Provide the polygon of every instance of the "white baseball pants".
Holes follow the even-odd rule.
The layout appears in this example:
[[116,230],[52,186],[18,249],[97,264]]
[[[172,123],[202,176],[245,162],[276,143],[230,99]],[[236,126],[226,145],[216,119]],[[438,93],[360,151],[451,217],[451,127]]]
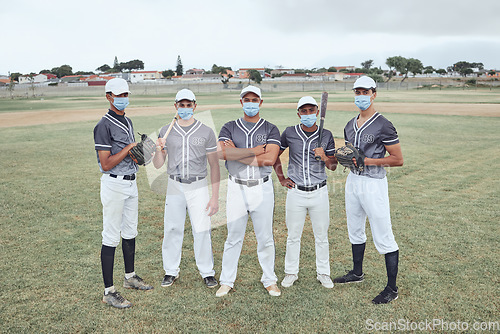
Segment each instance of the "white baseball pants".
[[274,272],[275,258],[275,248],[273,234],[274,192],[272,179],[262,184],[251,187],[238,184],[228,178],[227,201],[226,207],[228,236],[224,246],[220,283],[233,287],[236,278],[239,258],[241,253],[244,238],[249,214],[251,216],[257,241],[257,256],[263,272],[261,278],[264,288],[277,283],[277,277]]
[[164,221],[164,237],[162,247],[162,251],[163,265],[166,275],[177,276],[180,270],[179,267],[181,260],[182,247],[187,209],[191,223],[194,242],[194,253],[197,267],[202,277],[215,276],[211,239],[211,221],[207,211],[205,210],[209,200],[209,192],[206,178],[189,184],[183,183],[169,179],[166,194]]
[[137,236],[138,216],[138,192],[136,180],[132,181],[109,177],[109,174],[103,174],[101,178],[101,190],[100,195],[103,208],[103,221],[102,244],[111,247],[117,247],[120,241],[120,237],[127,239],[132,239]]
[[286,204],[286,224],[288,232],[285,261],[285,274],[298,274],[299,270],[300,246],[302,234],[307,212],[308,212],[311,220],[315,241],[316,261],[316,266],[317,274],[321,274],[330,275],[329,252],[328,230],[329,226],[329,199],[327,185],[317,190],[309,192],[302,191],[295,188],[288,190]]
[[387,178],[379,179],[349,173],[346,180],[345,191],[345,197],[347,224],[349,237],[351,244],[361,244],[366,242],[367,238],[365,233],[366,219],[368,217],[372,233],[374,243],[377,250],[380,254],[385,254],[399,250],[393,234],[390,215],[390,210]]

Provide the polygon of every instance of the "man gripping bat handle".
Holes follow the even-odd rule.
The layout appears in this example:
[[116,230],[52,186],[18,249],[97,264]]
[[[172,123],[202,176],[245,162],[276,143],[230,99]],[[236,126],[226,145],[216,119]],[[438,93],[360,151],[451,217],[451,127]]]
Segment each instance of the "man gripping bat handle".
[[[328,94],[327,92],[323,92],[321,97],[320,108],[320,120],[319,131],[318,142],[317,147],[321,147],[321,145],[323,134],[324,123],[326,112],[327,106]],[[321,160],[321,156],[317,154],[316,153],[315,158],[318,162],[319,161]]]

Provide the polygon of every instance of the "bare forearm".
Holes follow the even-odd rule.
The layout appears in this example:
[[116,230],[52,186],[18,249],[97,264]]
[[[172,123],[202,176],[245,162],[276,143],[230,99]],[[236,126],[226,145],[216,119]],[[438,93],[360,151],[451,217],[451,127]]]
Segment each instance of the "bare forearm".
[[402,166],[403,164],[403,160],[402,156],[401,158],[397,156],[391,155],[388,156],[383,158],[374,159],[376,158],[365,158],[364,163],[368,166],[378,166],[395,167]]
[[110,170],[120,163],[128,154],[128,153],[132,147],[136,145],[136,143],[133,143],[128,145],[119,152],[117,154],[111,155],[109,151],[99,151],[99,155],[101,166],[104,171],[108,171]]
[[212,197],[217,198],[219,197],[220,176],[220,171],[217,165],[217,168],[211,168],[210,173],[211,181],[212,193]]
[[280,157],[279,156],[276,160],[275,164],[273,166],[274,169],[279,181],[281,182],[285,180],[285,177],[283,171],[282,165]]
[[153,159],[153,164],[156,169],[158,169],[162,167],[165,161],[166,157],[166,153],[163,149],[162,151],[156,151],[154,156]]
[[255,154],[253,150],[248,148],[244,148],[224,147],[223,158],[219,153],[219,158],[230,161],[239,160],[241,160],[247,158],[254,158]]

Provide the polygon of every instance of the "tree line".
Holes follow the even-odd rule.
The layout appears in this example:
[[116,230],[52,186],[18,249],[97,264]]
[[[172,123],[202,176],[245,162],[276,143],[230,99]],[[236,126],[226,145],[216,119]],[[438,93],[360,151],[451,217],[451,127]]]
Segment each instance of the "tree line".
[[[402,81],[406,80],[410,74],[414,76],[418,74],[429,74],[436,73],[442,75],[449,73],[458,73],[465,77],[474,73],[474,69],[484,72],[484,63],[476,62],[459,61],[445,68],[436,69],[431,66],[424,66],[420,60],[415,58],[406,58],[402,56],[393,56],[386,59],[385,64],[390,70],[382,70],[381,67],[375,67],[372,58],[361,63],[361,67],[358,67],[353,70],[342,69],[338,72],[364,73],[378,82],[389,81],[399,73],[403,77]],[[109,73],[124,72],[144,69],[144,62],[138,59],[123,62],[119,62],[115,55],[113,66],[104,64],[96,68],[96,71],[100,73]],[[89,71],[80,71],[74,72],[70,65],[65,64],[55,68],[41,70],[39,74],[52,74],[60,78],[70,75],[91,75],[96,73]],[[232,75],[227,75],[227,70],[231,71],[231,67],[224,66],[220,66],[213,64],[212,68],[204,73],[211,74],[219,74],[223,84],[227,84]],[[169,69],[162,71],[163,78],[170,78],[177,74],[179,76],[184,74],[182,62],[180,55],[178,55],[175,71]],[[308,69],[294,69],[294,73],[314,73],[337,72],[337,68],[333,66]],[[258,83],[262,82],[262,76],[257,70],[249,70],[249,79]],[[12,80],[17,81],[21,73],[16,72],[9,74]],[[265,72],[270,74],[273,69],[269,68],[265,68]],[[496,73],[493,69],[487,72],[491,75]],[[272,77],[278,77],[284,74],[273,74]],[[36,73],[30,73],[30,75],[36,75]]]

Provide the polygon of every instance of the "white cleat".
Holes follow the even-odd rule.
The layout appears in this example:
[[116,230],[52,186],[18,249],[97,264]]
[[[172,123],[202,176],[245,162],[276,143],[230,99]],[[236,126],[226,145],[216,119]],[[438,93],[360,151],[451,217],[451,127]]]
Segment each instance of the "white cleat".
[[284,278],[281,283],[282,286],[285,287],[291,287],[294,283],[297,279],[298,281],[298,275],[294,274],[286,274]]
[[220,288],[218,289],[216,293],[216,297],[222,297],[228,294],[231,289],[232,289],[231,287],[227,285],[221,284]]
[[334,287],[334,284],[331,279],[329,275],[323,274],[318,274],[317,277],[318,281],[322,284],[322,286],[329,289]]

